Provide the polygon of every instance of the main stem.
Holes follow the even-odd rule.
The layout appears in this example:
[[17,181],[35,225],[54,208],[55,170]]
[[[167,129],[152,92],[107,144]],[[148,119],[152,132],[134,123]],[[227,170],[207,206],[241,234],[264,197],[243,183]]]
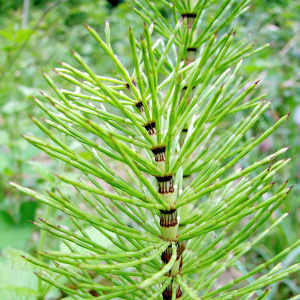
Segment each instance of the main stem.
[[[182,23],[187,25],[188,38],[187,40],[188,45],[186,45],[186,53],[184,61],[185,65],[186,66],[190,64],[195,61],[197,48],[192,44],[196,39],[197,31],[194,25],[197,17],[197,13],[193,11],[194,7],[196,6],[197,2],[196,0],[186,0],[191,2],[186,7],[190,7],[190,11],[186,11],[182,13],[182,18],[187,20]],[[183,223],[190,215],[190,208],[187,204],[180,209],[180,218]],[[185,125],[181,133],[179,141],[180,147],[182,147],[186,137],[189,125],[189,120]],[[189,185],[190,181],[190,176],[183,173],[183,190]],[[188,95],[185,109],[188,109],[189,104],[193,96],[193,91],[195,86],[192,87],[192,92]],[[178,247],[180,249],[181,255],[186,248],[185,242],[179,242]],[[185,93],[188,88],[188,85],[182,88],[180,100],[183,99]],[[183,74],[182,77],[187,76],[187,74]],[[189,163],[190,159],[186,162]]]
[[[152,151],[157,165],[165,174],[163,177],[156,177],[158,187],[158,191],[161,196],[169,206],[170,210],[160,210],[160,224],[161,238],[166,241],[175,242],[177,246],[177,258],[168,275],[172,277],[176,276],[180,271],[182,267],[182,254],[185,249],[185,242],[177,242],[179,219],[177,215],[177,210],[172,208],[175,200],[174,174],[166,174],[165,171],[165,159],[166,145],[158,145],[152,149]],[[191,0],[191,12],[182,13],[182,17],[187,19],[187,23],[189,38],[189,45],[187,45],[187,51],[185,59],[185,66],[191,63],[195,60],[196,54],[196,49],[192,46],[194,38],[193,27],[197,14],[192,12],[195,6],[197,1]],[[157,145],[156,130],[155,121],[148,121],[144,126],[150,136]],[[170,242],[169,247],[162,253],[161,258],[163,264],[167,264],[170,260],[172,255],[172,246]],[[162,294],[164,300],[172,300],[173,283],[173,279]],[[135,104],[146,121],[147,120],[142,102],[141,101]],[[180,141],[180,147],[184,141],[189,124],[186,124],[181,134]],[[176,289],[176,299],[182,298],[182,292],[179,286]],[[191,92],[189,96],[186,109],[188,109],[189,102],[193,96]],[[187,214],[188,210],[184,208],[182,212],[183,215]],[[184,87],[182,93],[183,96],[187,87]],[[189,181],[189,178],[184,178],[185,183]]]
[[[183,245],[177,242],[179,219],[177,216],[177,210],[172,208],[174,204],[175,199],[174,174],[166,174],[162,177],[156,177],[158,188],[158,192],[171,209],[167,210],[160,210],[160,224],[161,238],[166,241],[175,242],[177,246],[177,255],[176,260],[169,272],[167,276],[173,277],[178,274],[182,266],[182,253],[184,250]],[[165,173],[166,145],[158,145],[151,149],[155,159],[156,165]],[[150,121],[144,125],[150,137],[157,143],[155,121]],[[168,264],[172,256],[172,246],[170,242],[169,247],[162,253],[161,258],[162,262],[164,265]],[[173,283],[173,279],[162,294],[164,300],[172,300]],[[139,110],[142,116],[145,117],[143,104],[140,102],[135,105]],[[176,290],[176,299],[180,299],[182,296],[182,292],[179,285]]]

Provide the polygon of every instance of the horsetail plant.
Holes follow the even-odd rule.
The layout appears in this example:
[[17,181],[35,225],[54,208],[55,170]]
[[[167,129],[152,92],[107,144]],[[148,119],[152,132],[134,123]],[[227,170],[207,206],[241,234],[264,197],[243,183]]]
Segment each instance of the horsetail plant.
[[[47,126],[32,116],[33,122],[50,138],[51,142],[32,136],[23,136],[32,144],[51,156],[80,171],[82,176],[77,180],[58,175],[58,179],[74,188],[89,209],[83,210],[60,190],[45,195],[11,182],[13,186],[39,201],[65,213],[73,220],[77,233],[42,218],[34,225],[60,238],[67,247],[64,251],[38,252],[39,256],[52,261],[53,265],[31,257],[24,258],[41,268],[35,275],[76,299],[268,299],[269,290],[265,288],[299,270],[299,263],[284,269],[279,262],[290,251],[300,245],[300,240],[273,258],[248,271],[240,260],[288,215],[286,213],[273,223],[268,220],[284,200],[291,189],[285,182],[275,188],[272,179],[291,159],[276,159],[289,149],[284,148],[252,164],[241,164],[241,160],[270,135],[287,119],[288,115],[282,117],[270,128],[256,137],[249,138],[249,132],[272,104],[263,100],[266,95],[254,96],[258,82],[247,82],[238,76],[243,59],[259,50],[252,50],[253,45],[244,40],[236,43],[234,30],[227,29],[229,24],[248,9],[249,0],[198,0],[157,1],[173,16],[173,22],[165,18],[154,3],[147,0],[136,3],[135,11],[145,22],[142,36],[138,40],[130,28],[128,37],[132,56],[133,73],[126,69],[111,46],[109,22],[106,23],[104,40],[87,24],[87,29],[116,67],[117,79],[97,74],[73,49],[71,53],[82,69],[77,69],[66,63],[55,69],[56,74],[75,86],[75,91],[58,88],[48,74],[42,73],[54,92],[54,96],[42,93],[44,101],[34,98],[37,104],[50,118],[44,120]],[[88,154],[90,158],[84,158],[69,145],[75,139]],[[95,230],[99,236],[111,243],[109,248],[94,240],[89,229]],[[226,280],[233,268],[240,271],[236,277]],[[61,282],[60,277],[65,277],[75,288]],[[61,140],[59,133],[67,137]]]

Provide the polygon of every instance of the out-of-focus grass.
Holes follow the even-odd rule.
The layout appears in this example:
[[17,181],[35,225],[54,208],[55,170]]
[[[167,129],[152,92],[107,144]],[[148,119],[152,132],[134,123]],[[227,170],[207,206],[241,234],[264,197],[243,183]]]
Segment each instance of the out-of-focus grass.
[[[85,59],[94,66],[98,73],[112,73],[110,61],[102,58],[102,53],[90,36],[85,28],[83,23],[88,23],[102,33],[105,22],[109,15],[112,28],[112,44],[117,47],[121,56],[129,58],[126,54],[128,50],[123,42],[126,37],[129,22],[133,27],[136,23],[128,5],[119,5],[118,10],[109,8],[105,1],[76,1],[62,2],[47,12],[54,2],[48,1],[43,5],[35,0],[36,6],[32,5],[29,10],[28,23],[28,28],[21,28],[22,20],[22,5],[0,3],[0,7],[4,9],[0,13],[0,21],[2,30],[0,32],[0,108],[1,112],[0,123],[0,174],[2,179],[0,183],[0,212],[3,216],[0,222],[0,226],[5,226],[11,228],[18,226],[25,227],[20,223],[25,214],[27,201],[32,210],[32,219],[37,206],[9,187],[8,181],[16,181],[30,187],[38,185],[49,189],[57,183],[48,168],[54,170],[54,164],[21,137],[26,131],[37,135],[41,134],[27,114],[38,116],[41,112],[34,102],[32,96],[39,97],[39,90],[47,91],[48,87],[41,74],[41,67],[47,72],[51,72],[51,68],[58,66],[57,60],[73,63],[69,56],[69,49],[70,45],[81,52]],[[0,229],[1,248],[9,246],[24,248],[31,234],[21,235],[17,240],[22,239],[19,244],[2,238]],[[123,19],[122,25],[118,23]]]
[[[295,1],[275,1],[263,0],[261,1],[253,1],[249,13],[243,16],[240,22],[245,26],[238,28],[238,36],[244,36],[251,32],[249,39],[255,40],[257,47],[270,42],[269,47],[252,57],[245,60],[244,69],[245,74],[257,73],[257,79],[262,79],[260,86],[260,91],[268,94],[267,100],[273,99],[272,110],[265,114],[259,125],[263,128],[267,128],[279,117],[290,112],[290,117],[287,122],[276,131],[260,148],[257,154],[259,156],[261,152],[269,153],[286,145],[292,146],[287,155],[293,158],[291,162],[281,173],[278,182],[289,179],[289,185],[295,185],[285,202],[276,212],[274,219],[288,211],[290,216],[284,220],[281,225],[270,234],[256,250],[257,256],[251,258],[254,264],[259,260],[267,260],[300,238],[300,207],[299,203],[300,187],[300,126],[299,122],[300,92],[300,5]],[[299,284],[300,280],[300,274],[296,274],[291,278],[275,285],[268,299],[287,299],[293,295],[300,294]],[[293,262],[300,262],[300,248],[289,254],[284,263],[286,267]]]
[[[128,59],[125,63],[129,63],[128,50],[123,41],[126,37],[128,26],[136,27],[137,21],[127,4],[119,5],[117,9],[111,9],[106,1],[72,1],[62,2],[54,8],[49,10],[55,1],[31,1],[28,18],[28,28],[21,28],[22,20],[22,3],[0,1],[0,112],[0,231],[0,262],[1,266],[0,277],[0,299],[44,299],[45,294],[52,295],[52,299],[58,299],[60,292],[54,291],[48,293],[46,284],[41,285],[34,274],[30,275],[34,269],[19,260],[16,267],[16,259],[22,252],[11,253],[7,248],[23,249],[29,252],[58,247],[57,240],[46,233],[36,233],[34,226],[27,220],[33,220],[38,216],[65,223],[61,214],[43,206],[39,206],[29,198],[17,192],[8,185],[8,181],[16,181],[25,186],[34,188],[38,186],[48,190],[58,187],[64,190],[64,186],[57,181],[52,173],[59,173],[63,169],[67,176],[75,176],[65,169],[33,147],[20,136],[28,132],[38,136],[42,134],[30,119],[28,114],[39,117],[41,112],[34,102],[32,96],[39,97],[39,90],[48,91],[48,86],[45,82],[41,73],[41,67],[47,72],[51,72],[51,68],[59,66],[57,60],[75,64],[68,54],[70,45],[80,52],[99,74],[103,73],[107,74],[113,72],[111,63],[106,59],[102,59],[102,52],[87,32],[84,23],[88,23],[102,33],[106,19],[109,17],[112,29],[112,45],[118,49],[120,56]],[[63,191],[70,196],[74,191]],[[11,267],[13,272],[7,272]],[[17,279],[16,272],[20,275]]]

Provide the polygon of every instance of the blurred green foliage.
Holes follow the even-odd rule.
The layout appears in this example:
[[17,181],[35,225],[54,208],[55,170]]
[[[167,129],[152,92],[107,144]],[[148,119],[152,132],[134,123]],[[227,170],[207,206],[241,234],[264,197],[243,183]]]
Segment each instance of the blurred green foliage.
[[[45,247],[58,247],[49,237],[37,236],[29,220],[46,216],[58,219],[62,217],[55,212],[38,206],[35,202],[9,187],[8,181],[14,181],[34,189],[37,185],[50,191],[55,186],[65,189],[56,180],[52,173],[65,171],[62,165],[56,169],[57,164],[34,148],[20,136],[26,132],[30,132],[37,136],[41,134],[26,113],[39,117],[40,113],[31,96],[39,96],[38,90],[48,91],[48,87],[41,74],[41,68],[48,70],[58,65],[56,61],[60,60],[75,65],[70,57],[68,46],[78,50],[88,64],[93,65],[95,72],[108,75],[114,71],[109,60],[103,58],[103,54],[82,24],[87,23],[102,35],[106,18],[110,20],[112,45],[127,68],[131,63],[127,38],[127,31],[129,24],[137,34],[141,29],[141,22],[137,16],[132,13],[129,1],[79,0],[60,1],[40,0],[30,1],[29,14],[25,17],[22,10],[23,1],[0,1],[0,99],[0,177],[0,249],[13,248],[31,251]],[[300,126],[296,124],[296,108],[300,103],[300,5],[294,0],[253,0],[249,11],[238,20],[236,26],[237,40],[246,37],[256,42],[257,47],[270,43],[269,47],[244,61],[243,72],[245,76],[262,79],[259,90],[268,94],[268,99],[274,98],[273,109],[266,114],[260,123],[261,128],[266,128],[273,124],[275,119],[291,111],[290,120],[283,126],[260,147],[251,159],[257,160],[262,153],[268,154],[286,145],[292,145],[289,155],[293,157],[292,163],[282,173],[281,181],[291,178],[291,182],[296,185],[288,199],[276,214],[280,215],[285,212],[290,212],[290,217],[285,219],[283,223],[266,238],[262,246],[256,249],[257,256],[249,258],[248,266],[250,270],[252,264],[256,265],[256,260],[269,259],[299,238],[299,223],[300,166],[299,162],[300,142]],[[280,284],[274,291],[272,299],[283,299],[299,293],[300,276]],[[0,270],[7,268],[9,252],[3,252],[0,262]],[[32,290],[27,292],[31,295],[41,292],[41,287],[34,281]],[[0,299],[15,299],[14,295],[7,291],[0,295]],[[22,18],[28,18],[28,28],[22,28]],[[8,276],[6,288],[17,280]],[[25,292],[24,287],[28,287],[25,278],[19,290]],[[299,260],[299,251],[289,258]],[[4,272],[0,272],[0,283],[4,277]],[[70,196],[73,191],[66,191]],[[43,287],[43,294],[47,288]]]
[[[260,87],[260,91],[268,94],[268,99],[274,99],[272,105],[274,110],[268,113],[259,125],[266,127],[277,118],[289,112],[291,113],[289,120],[284,126],[279,128],[275,135],[262,147],[261,151],[268,151],[284,145],[292,145],[289,154],[293,159],[291,164],[282,173],[284,180],[290,179],[290,183],[295,184],[295,186],[284,210],[290,212],[290,217],[291,225],[287,229],[289,234],[284,234],[288,243],[299,238],[299,204],[300,184],[299,186],[300,172],[299,156],[300,150],[300,140],[299,138],[300,128],[296,121],[300,117],[295,108],[300,105],[300,21],[299,17],[300,11],[300,5],[295,1],[268,1],[265,0],[261,1],[254,1],[249,13],[242,18],[241,22],[244,26],[239,28],[240,34],[244,35],[251,31],[252,33],[251,38],[259,45],[270,42],[270,46],[258,54],[246,60],[244,66],[244,73],[250,73],[258,74],[257,77],[262,80]],[[276,250],[284,246],[280,242],[280,235],[278,235],[278,240],[273,236],[273,245],[269,250]]]
[[[25,213],[25,206],[21,203],[30,201],[9,188],[8,181],[18,181],[29,187],[45,184],[45,188],[50,189],[49,184],[55,180],[48,168],[56,172],[52,162],[24,140],[21,136],[24,132],[40,133],[27,114],[38,116],[41,112],[36,106],[31,96],[39,96],[39,90],[47,91],[48,87],[41,76],[41,67],[47,70],[58,65],[57,60],[69,62],[69,44],[81,51],[86,59],[96,67],[99,73],[111,73],[111,65],[107,59],[101,59],[102,55],[88,34],[84,26],[85,21],[103,32],[103,27],[108,16],[110,17],[113,35],[112,40],[113,45],[118,48],[120,55],[126,57],[128,50],[123,41],[126,37],[128,24],[134,25],[135,18],[127,4],[120,5],[117,10],[112,10],[109,4],[105,1],[81,1],[75,0],[66,2],[44,1],[35,1],[29,9],[28,24],[29,29],[22,29],[22,3],[13,1],[8,3],[4,1],[0,2],[1,14],[0,49],[0,107],[1,111],[0,124],[0,172],[2,179],[0,183],[0,211],[4,216],[0,224],[0,228],[13,228],[20,225],[19,221]],[[127,14],[126,26],[117,25],[120,19]],[[7,242],[0,243],[2,249],[11,243]],[[23,240],[29,240],[30,234],[23,235]],[[26,221],[26,228],[31,228],[30,223]],[[25,244],[20,242],[20,248],[24,248]],[[4,237],[0,234],[2,242]],[[31,159],[35,162],[28,163]]]

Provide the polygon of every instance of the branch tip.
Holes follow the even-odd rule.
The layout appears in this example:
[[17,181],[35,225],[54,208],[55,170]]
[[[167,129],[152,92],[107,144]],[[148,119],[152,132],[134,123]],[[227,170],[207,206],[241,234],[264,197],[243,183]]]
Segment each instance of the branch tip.
[[289,189],[288,193],[293,189],[295,185],[292,185]]
[[255,83],[256,86],[261,80],[261,79],[257,81]]

